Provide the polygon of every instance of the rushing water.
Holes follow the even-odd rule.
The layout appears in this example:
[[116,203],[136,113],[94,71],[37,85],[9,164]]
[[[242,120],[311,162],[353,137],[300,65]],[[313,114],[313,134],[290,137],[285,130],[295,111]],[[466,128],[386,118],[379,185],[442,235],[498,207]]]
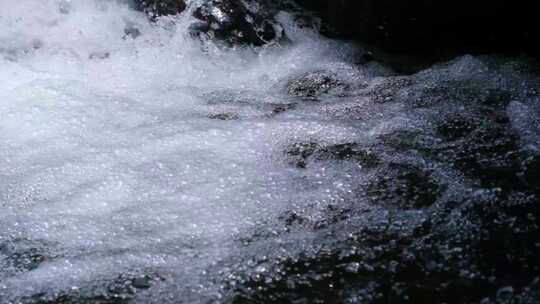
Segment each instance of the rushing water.
[[[266,275],[282,261],[326,252],[319,244],[354,239],[357,226],[407,234],[428,218],[427,207],[460,209],[458,202],[490,201],[503,188],[522,192],[522,208],[531,207],[526,219],[511,221],[524,224],[534,220],[534,194],[534,170],[528,168],[540,150],[538,79],[519,61],[465,56],[410,76],[391,77],[391,71],[375,63],[358,65],[357,49],[349,44],[327,40],[306,27],[296,25],[293,17],[284,12],[277,15],[289,39],[259,48],[225,46],[191,35],[193,5],[180,16],[160,18],[155,24],[120,0],[0,0],[0,303],[123,303],[128,300],[143,303],[201,303],[227,301],[228,291],[246,282],[241,276],[246,273],[255,287],[284,279],[283,271]],[[446,260],[461,249],[478,218],[468,221],[466,210],[448,217],[439,250]],[[326,84],[337,89],[320,100],[295,95],[294,83],[315,82],[319,72],[332,77]],[[323,281],[334,273],[332,264],[324,275],[312,274],[306,262],[305,277],[286,278],[283,284],[294,292],[295,282]],[[337,255],[371,258],[384,249],[377,245],[369,255],[352,244]],[[518,166],[520,186],[492,172],[510,172],[521,155],[527,159]],[[355,261],[342,267],[346,273],[356,273],[361,266],[373,274],[373,267]],[[377,156],[356,151],[359,145],[373,148]],[[334,227],[324,231],[328,214],[335,216]],[[316,162],[302,163],[317,150],[321,157]],[[366,191],[378,196],[378,205],[365,196]],[[361,159],[352,161],[340,154],[344,151]],[[381,271],[394,271],[387,264],[383,256]],[[375,187],[363,187],[371,180],[376,180]],[[462,233],[464,238],[443,242]],[[310,72],[308,80],[297,77]]]
[[[275,115],[273,106],[288,103],[282,89],[284,79],[302,72],[320,69],[340,69],[356,77],[362,76],[347,64],[348,46],[339,47],[309,31],[288,26],[287,31],[291,41],[283,46],[269,46],[263,49],[228,49],[190,37],[188,29],[190,21],[189,12],[151,24],[143,14],[129,9],[126,4],[110,1],[90,0],[58,1],[26,0],[20,1],[0,0],[0,241],[8,252],[25,246],[39,251],[39,256],[23,256],[24,271],[12,263],[0,265],[0,302],[20,299],[37,294],[75,290],[128,273],[160,269],[170,277],[166,282],[183,294],[193,292],[210,295],[212,291],[206,291],[206,269],[231,255],[239,238],[258,225],[270,223],[276,215],[294,202],[319,200],[323,203],[348,191],[348,174],[322,168],[306,178],[275,154],[277,147],[292,139],[309,137],[342,139],[355,134],[350,127],[316,119],[317,115],[301,110]],[[125,33],[125,28],[138,28],[141,35],[135,39]],[[211,119],[212,115],[234,113],[234,120]],[[284,13],[280,18],[287,25],[290,18]]]

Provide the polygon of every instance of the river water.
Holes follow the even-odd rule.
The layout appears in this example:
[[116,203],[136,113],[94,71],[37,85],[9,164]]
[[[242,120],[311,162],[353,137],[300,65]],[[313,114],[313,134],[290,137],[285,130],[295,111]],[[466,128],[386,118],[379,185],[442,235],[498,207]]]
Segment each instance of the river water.
[[[228,302],[235,287],[257,293],[257,287],[283,281],[283,289],[325,280],[336,273],[333,263],[323,275],[311,273],[309,262],[297,267],[304,273],[287,277],[279,269],[282,262],[302,263],[298,256],[318,257],[325,254],[323,243],[330,249],[351,239],[361,227],[405,235],[427,219],[429,211],[460,206],[454,202],[488,201],[503,188],[523,192],[525,207],[537,197],[522,189],[536,188],[527,167],[539,150],[538,79],[519,61],[465,56],[411,76],[396,77],[390,70],[375,63],[357,65],[360,51],[352,45],[323,38],[284,12],[277,15],[288,39],[258,48],[231,46],[193,36],[191,10],[153,22],[121,1],[93,0],[0,0],[0,303],[195,303]],[[439,250],[447,260],[460,250],[476,222],[457,212],[449,215]],[[334,262],[347,273],[357,273],[361,267],[374,274],[373,266],[357,262],[384,252],[381,246],[368,246],[363,252],[354,244],[341,250]],[[527,158],[518,169],[521,186],[492,172],[508,172],[520,153]],[[322,79],[318,86],[332,87],[321,100],[305,95],[305,87]],[[376,156],[359,151],[359,146],[374,147]],[[383,253],[380,271],[395,271],[388,266]],[[526,219],[511,222],[526,223],[537,210],[531,207]],[[357,260],[340,265],[347,252]],[[444,242],[463,233],[463,239]],[[371,180],[380,181],[373,186],[364,187]],[[365,193],[380,195],[372,201]],[[352,296],[350,303],[363,302]],[[329,291],[336,286],[324,283]]]
[[[20,247],[37,251],[33,256],[22,253],[18,262],[4,262],[0,275],[0,302],[25,299],[35,294],[71,291],[113,280],[125,273],[143,273],[159,268],[180,293],[211,294],[206,269],[233,254],[238,240],[260,225],[269,226],[280,212],[302,202],[323,204],[347,192],[349,175],[343,171],[321,168],[306,176],[288,165],[276,151],[290,140],[308,137],[342,139],[355,134],[351,127],[326,121],[302,109],[275,116],[275,107],[289,102],[282,89],[283,81],[292,75],[319,69],[339,69],[358,77],[362,76],[348,64],[349,48],[324,39],[309,30],[296,29],[286,14],[281,15],[291,41],[284,45],[256,49],[226,48],[191,37],[187,28],[192,20],[187,13],[151,24],[143,14],[129,9],[126,4],[100,0],[62,1],[25,0],[17,2],[2,0],[0,4],[0,114],[0,240],[6,252],[20,252]],[[137,37],[126,35],[125,28],[137,28],[141,35]],[[232,120],[214,119],[221,118],[233,115]]]

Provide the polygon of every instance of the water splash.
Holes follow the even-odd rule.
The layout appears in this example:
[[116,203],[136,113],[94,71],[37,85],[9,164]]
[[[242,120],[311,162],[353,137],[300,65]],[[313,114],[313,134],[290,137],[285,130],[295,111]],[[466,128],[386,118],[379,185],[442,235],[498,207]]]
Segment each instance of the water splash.
[[[143,14],[130,10],[127,4],[113,1],[47,1],[29,0],[16,3],[5,1],[0,2],[0,55],[2,91],[0,95],[0,174],[1,222],[0,243],[38,242],[42,248],[34,268],[0,272],[0,295],[5,299],[19,299],[41,293],[52,294],[111,279],[129,271],[152,268],[165,268],[185,290],[202,282],[204,268],[227,257],[236,240],[247,230],[271,219],[299,197],[332,197],[343,191],[343,186],[335,187],[335,175],[322,173],[311,188],[298,191],[298,175],[271,156],[276,139],[304,132],[348,136],[349,129],[329,123],[306,122],[293,114],[281,120],[271,119],[274,103],[288,103],[279,88],[281,80],[306,70],[341,67],[352,70],[347,64],[348,46],[335,51],[335,43],[323,39],[305,29],[295,28],[292,19],[285,14],[280,17],[292,41],[285,45],[256,49],[246,48],[228,49],[190,37],[188,29],[191,19],[188,12],[179,16],[162,18],[153,25]],[[213,120],[211,116],[232,112],[240,119],[229,121]],[[230,101],[227,94],[241,97],[246,103]]]

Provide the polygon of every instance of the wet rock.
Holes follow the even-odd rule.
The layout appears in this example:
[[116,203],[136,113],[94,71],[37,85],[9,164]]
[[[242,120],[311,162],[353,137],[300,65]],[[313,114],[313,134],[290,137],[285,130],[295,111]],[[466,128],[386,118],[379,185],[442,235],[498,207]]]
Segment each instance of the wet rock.
[[[363,241],[359,242],[342,239],[332,232],[332,225],[320,230],[320,235],[330,235],[345,243],[330,245],[324,241],[316,250],[290,258],[283,259],[272,267],[257,280],[241,277],[242,284],[237,286],[233,296],[234,302],[243,302],[247,301],[277,303],[350,303],[360,299],[365,302],[374,303],[384,300],[385,295],[379,292],[385,288],[373,279],[387,272],[388,261],[382,263],[383,257],[397,249],[384,245],[386,242],[399,239],[395,229],[385,224],[379,227],[379,223],[375,221],[364,230],[355,232],[354,238]],[[318,236],[315,242],[323,241]],[[392,268],[398,262],[393,261]],[[339,225],[341,229],[348,229]]]
[[153,20],[160,16],[169,15],[175,15],[180,13],[184,11],[187,6],[184,0],[135,0],[134,3],[135,9],[136,9],[145,13]]
[[[517,301],[516,290],[523,290],[523,300],[535,294],[528,289],[538,272],[537,257],[538,249],[534,244],[538,239],[538,226],[533,223],[534,219],[521,223],[512,221],[519,211],[539,213],[534,210],[535,199],[525,199],[515,207],[516,197],[504,197],[490,190],[464,193],[463,201],[454,201],[436,205],[432,213],[395,213],[363,212],[359,217],[351,216],[317,231],[311,249],[293,257],[279,259],[263,274],[254,279],[250,276],[241,277],[240,284],[235,284],[233,299],[237,302],[247,301],[276,303],[287,302],[353,303],[359,299],[367,303],[398,303],[402,302],[421,303],[445,302],[450,303],[478,302],[487,296],[497,300],[502,293]],[[296,216],[292,223],[305,223],[302,216]],[[511,296],[506,290],[511,282],[513,291]],[[500,248],[507,248],[503,253]]]
[[449,116],[439,123],[437,127],[437,132],[445,139],[450,141],[465,137],[471,134],[475,129],[479,127],[478,122],[469,120],[467,117],[457,115],[453,116],[449,115]]
[[[540,262],[539,204],[537,151],[538,135],[536,131],[537,101],[530,93],[537,84],[534,80],[511,81],[516,72],[505,74],[482,61],[465,58],[415,75],[395,78],[402,79],[394,88],[380,80],[372,81],[360,94],[369,98],[366,103],[375,106],[392,119],[373,141],[362,146],[352,143],[332,145],[310,141],[293,144],[286,149],[286,157],[295,165],[303,168],[316,161],[350,161],[362,156],[362,150],[375,151],[379,161],[359,183],[354,195],[314,211],[309,208],[298,208],[283,213],[275,230],[286,231],[268,243],[280,245],[275,251],[265,250],[265,272],[255,274],[244,267],[231,286],[233,302],[304,303],[537,303]],[[377,96],[392,97],[388,102],[374,102]],[[513,99],[521,100],[518,105]]]
[[[471,250],[467,254],[476,266],[475,268],[477,272],[489,274],[500,284],[519,284],[525,284],[534,277],[539,269],[536,256],[540,249],[534,245],[539,240],[535,235],[539,228],[535,221],[538,215],[537,205],[539,201],[538,197],[525,192],[515,192],[507,194],[497,190],[479,190],[472,193],[471,197],[466,199],[463,204],[453,212],[458,217],[450,217],[446,225],[440,227],[437,233],[442,237],[450,237],[447,241],[441,243],[454,242],[459,242]],[[457,229],[461,231],[459,235],[449,236]],[[496,250],[499,248],[506,248],[504,253]],[[521,218],[517,223],[516,218]]]
[[371,84],[366,90],[366,96],[370,97],[371,100],[377,103],[383,103],[395,101],[397,95],[401,89],[408,87],[414,84],[414,79],[410,77],[386,77],[383,79],[378,79]]
[[278,41],[284,37],[284,32],[280,25],[275,21],[273,12],[265,7],[251,1],[246,2],[238,0],[210,0],[202,4],[194,10],[194,15],[199,21],[190,28],[192,35],[199,35],[204,34],[209,37],[224,41],[230,45],[240,45],[244,44],[257,46],[261,46],[268,43]]
[[308,158],[313,155],[318,146],[317,143],[310,142],[306,143],[295,143],[286,148],[285,154],[286,154],[290,161],[290,163],[300,168],[306,168],[306,163]]
[[142,277],[134,278],[132,281],[132,286],[137,289],[147,289],[151,287],[152,280],[150,277],[146,276]]
[[345,160],[356,161],[366,167],[370,168],[374,167],[378,165],[380,160],[377,156],[375,151],[372,151],[366,148],[362,148],[361,145],[354,143],[344,143],[346,144],[341,144],[325,146],[320,149],[316,151],[314,157],[318,160],[329,160],[333,159],[338,160]]
[[478,116],[469,118],[466,122],[452,119],[448,120],[443,118],[443,123],[439,125],[438,130],[445,140],[450,141],[441,144],[437,147],[438,151],[437,157],[453,163],[459,169],[471,176],[480,180],[484,186],[494,186],[513,187],[507,183],[513,183],[510,178],[519,172],[519,147],[516,136],[503,113],[488,113],[482,115],[478,113]]
[[388,168],[374,179],[369,182],[367,186],[362,187],[360,191],[365,192],[367,196],[373,204],[383,204],[390,207],[396,207],[405,209],[418,208],[424,208],[435,204],[445,189],[445,186],[441,184],[431,176],[431,172],[411,165],[391,163]]
[[397,128],[379,136],[379,143],[400,153],[421,155],[427,159],[449,164],[486,187],[512,187],[513,179],[517,180],[520,173],[521,160],[518,134],[512,125],[506,109],[511,100],[518,94],[503,88],[494,88],[478,80],[467,80],[457,79],[449,81],[444,79],[439,82],[427,84],[414,77],[401,77],[396,88],[387,89],[384,83],[369,86],[363,93],[377,102],[382,99],[383,104],[387,101],[404,104],[409,112],[418,117],[423,117],[424,122],[418,127]]
[[323,145],[311,142],[306,143],[294,143],[286,148],[285,153],[290,163],[299,168],[306,168],[307,164],[312,161],[330,161],[334,160],[341,161],[345,161],[344,160],[357,162],[361,165],[367,168],[373,168],[379,164],[379,159],[374,152],[356,143],[349,143],[330,145]]
[[406,152],[419,151],[425,153],[430,153],[433,147],[433,143],[434,139],[424,130],[412,129],[401,129],[397,130],[394,130],[388,133],[383,134],[379,136],[379,139],[383,145],[396,150],[400,152]]
[[490,106],[503,107],[512,100],[512,96],[510,92],[503,90],[490,88],[486,88],[483,84],[475,81],[448,81],[446,82],[426,85],[418,91],[420,93],[411,104],[412,106],[420,108],[424,107],[425,108],[440,105],[449,102],[459,102],[477,104],[482,104],[486,106]]
[[300,97],[307,100],[316,100],[323,95],[331,93],[334,94],[342,94],[346,92],[349,86],[343,82],[337,79],[335,74],[323,71],[318,71],[316,72],[310,72],[291,80],[287,85],[287,93],[292,96]]

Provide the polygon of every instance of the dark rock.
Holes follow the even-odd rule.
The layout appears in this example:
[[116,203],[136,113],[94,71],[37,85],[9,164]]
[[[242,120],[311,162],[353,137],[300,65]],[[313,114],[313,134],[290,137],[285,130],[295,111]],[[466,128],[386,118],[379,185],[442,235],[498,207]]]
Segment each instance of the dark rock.
[[151,288],[156,282],[163,281],[162,277],[155,273],[145,275],[141,275],[136,273],[126,273],[113,278],[93,282],[82,288],[74,290],[67,290],[50,294],[46,293],[40,293],[24,299],[24,303],[37,304],[56,304],[63,303],[67,304],[78,303],[107,304],[126,304],[132,302],[137,292]]
[[299,168],[305,168],[310,161],[330,161],[335,160],[340,161],[344,160],[358,162],[359,164],[368,168],[373,168],[379,164],[379,159],[375,154],[375,152],[361,146],[361,145],[354,143],[349,143],[330,145],[323,145],[311,142],[306,143],[294,143],[286,148],[285,153],[290,163]]
[[265,7],[260,8],[258,4],[251,1],[246,2],[239,0],[208,0],[195,9],[194,16],[201,21],[191,26],[190,30],[194,35],[201,34],[205,34],[211,38],[215,38],[224,41],[230,45],[240,45],[245,44],[249,45],[260,46],[274,41],[278,41],[284,37],[283,29],[275,20],[272,12]]
[[187,8],[186,3],[182,0],[134,0],[134,5],[136,9],[145,13],[153,20],[160,16],[169,15],[174,15],[178,14],[182,12]]
[[456,140],[460,138],[464,138],[470,134],[479,126],[477,122],[467,119],[467,117],[463,117],[458,115],[459,116],[450,116],[444,119],[437,127],[437,131],[444,139],[449,140]]
[[347,160],[354,161],[358,162],[364,166],[370,168],[372,168],[378,165],[380,161],[375,152],[368,149],[362,147],[358,144],[354,143],[347,143],[343,144],[331,145],[322,147],[314,153],[314,158],[318,160],[329,160],[333,159],[338,160]]
[[431,138],[425,134],[425,132],[418,130],[398,129],[385,134],[382,134],[379,138],[383,145],[394,149],[401,152],[408,151],[419,151],[429,153]]
[[395,100],[396,96],[400,90],[404,88],[409,87],[414,83],[414,79],[410,77],[386,77],[380,81],[376,81],[368,87],[366,95],[371,98],[374,102],[381,103],[390,102]]
[[[465,194],[461,202],[451,201],[436,205],[434,211],[421,215],[392,213],[366,212],[356,217],[346,217],[341,221],[320,230],[312,244],[318,249],[288,258],[276,260],[264,274],[241,276],[234,286],[233,302],[306,303],[402,303],[478,303],[486,297],[498,300],[503,296],[513,303],[519,299],[528,299],[537,296],[537,291],[530,288],[538,285],[536,278],[538,271],[538,227],[532,218],[523,222],[512,221],[520,212],[538,214],[536,198],[505,197],[490,190],[482,190]],[[302,224],[306,221],[300,216],[293,216],[288,224]],[[508,286],[512,286],[512,293],[508,292]]]
[[335,74],[323,71],[318,71],[316,72],[306,73],[290,81],[287,85],[287,91],[289,95],[303,98],[309,100],[315,100],[325,94],[333,93],[336,94],[343,94],[349,87],[347,84],[337,79]]
[[364,192],[373,204],[383,204],[390,207],[397,207],[407,209],[428,207],[434,204],[446,188],[432,177],[430,172],[414,166],[394,163],[392,163],[376,178],[370,181],[368,185],[364,187],[360,191]]
[[512,177],[517,179],[516,175],[519,171],[520,165],[519,146],[517,142],[517,137],[514,133],[504,114],[499,112],[491,113],[484,109],[484,114],[477,113],[473,116],[467,115],[465,119],[457,120],[453,118],[442,118],[437,130],[446,141],[437,146],[437,158],[452,162],[456,167],[471,176],[478,179],[487,187],[492,186],[513,187]]
[[295,143],[286,148],[285,152],[291,163],[300,168],[306,168],[306,163],[308,158],[313,155],[318,146],[317,143]]
[[365,94],[375,102],[403,102],[412,113],[425,113],[427,108],[432,113],[425,118],[429,122],[420,128],[402,128],[383,134],[379,137],[380,143],[401,153],[419,154],[428,159],[449,164],[469,177],[478,181],[485,187],[496,187],[511,188],[521,173],[521,160],[518,134],[511,124],[506,109],[514,94],[502,88],[493,89],[478,81],[455,80],[426,84],[418,79],[413,80],[408,77],[399,77],[399,84],[395,86],[390,83],[371,85]]
[[147,289],[151,287],[152,283],[152,279],[150,277],[144,276],[146,277],[142,277],[134,278],[132,281],[132,285],[134,288],[141,289]]
[[[238,279],[231,282],[231,302],[246,303],[539,303],[540,262],[540,208],[537,118],[537,96],[530,93],[538,86],[535,80],[521,78],[514,83],[515,71],[509,76],[469,58],[442,66],[412,76],[398,77],[400,83],[394,86],[378,79],[360,91],[365,101],[395,121],[375,139],[362,145],[350,143],[331,145],[308,141],[291,145],[286,150],[287,157],[301,168],[315,161],[350,161],[363,155],[361,151],[374,151],[378,159],[376,165],[361,180],[353,195],[323,207],[315,203],[319,208],[315,211],[302,207],[284,212],[279,219],[284,231],[270,240],[263,261],[254,260],[254,271],[249,267],[239,270]],[[265,273],[256,273],[257,265],[265,265]],[[369,116],[360,121],[369,125]],[[381,115],[376,122],[388,117]],[[306,231],[311,238],[305,240]],[[511,100],[521,100],[518,105]]]
[[417,100],[413,104],[413,106],[420,107],[427,107],[439,105],[446,102],[471,102],[475,104],[494,107],[504,107],[511,101],[512,97],[510,92],[503,90],[490,88],[486,88],[481,82],[473,81],[452,80],[440,83],[425,85],[420,91],[420,96],[417,96]]

